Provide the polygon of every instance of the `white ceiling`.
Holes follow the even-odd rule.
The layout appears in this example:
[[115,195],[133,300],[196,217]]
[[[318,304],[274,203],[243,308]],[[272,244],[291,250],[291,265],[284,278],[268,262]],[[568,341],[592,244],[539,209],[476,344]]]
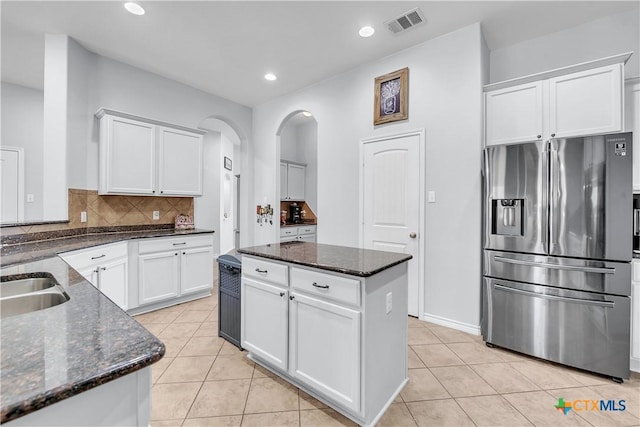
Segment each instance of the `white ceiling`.
[[[44,33],[68,34],[90,51],[115,59],[248,106],[254,106],[379,58],[476,22],[480,22],[489,48],[493,50],[609,15],[638,9],[638,1],[334,1],[140,1],[147,11],[143,17],[134,16],[124,10],[122,1],[11,1],[1,0],[2,80],[31,87],[42,88]],[[415,7],[421,7],[428,22],[404,33],[393,34],[381,24]],[[363,24],[376,27],[375,35],[367,39],[360,38],[356,32]],[[278,75],[278,81],[268,83],[262,77],[268,71]]]

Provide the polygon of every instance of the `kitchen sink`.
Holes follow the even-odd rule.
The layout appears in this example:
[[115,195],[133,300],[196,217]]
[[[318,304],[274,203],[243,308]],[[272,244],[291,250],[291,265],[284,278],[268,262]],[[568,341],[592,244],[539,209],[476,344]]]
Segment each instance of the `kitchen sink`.
[[64,290],[49,273],[33,273],[30,277],[18,276],[2,276],[0,279],[0,317],[4,318],[7,317],[46,309],[63,303],[71,299]]

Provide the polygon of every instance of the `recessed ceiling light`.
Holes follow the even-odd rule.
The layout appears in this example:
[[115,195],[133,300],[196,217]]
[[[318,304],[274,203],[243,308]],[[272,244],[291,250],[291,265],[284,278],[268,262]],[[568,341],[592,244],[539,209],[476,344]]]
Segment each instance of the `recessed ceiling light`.
[[372,36],[375,32],[375,30],[373,27],[369,26],[363,26],[359,31],[359,35],[364,38]]
[[277,76],[275,74],[271,73],[268,73],[264,75],[264,78],[269,81],[273,81],[277,79]]
[[143,7],[136,3],[132,2],[128,2],[124,4],[125,9],[132,14],[140,16],[145,14],[145,11]]
[[312,115],[313,114],[308,111],[303,111],[302,114],[306,117],[311,117]]

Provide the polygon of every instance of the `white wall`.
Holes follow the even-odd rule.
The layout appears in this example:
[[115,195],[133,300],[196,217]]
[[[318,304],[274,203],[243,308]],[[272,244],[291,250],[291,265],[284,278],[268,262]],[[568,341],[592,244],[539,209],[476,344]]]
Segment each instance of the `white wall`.
[[2,82],[1,89],[1,142],[2,146],[20,147],[24,148],[25,164],[25,199],[27,194],[34,194],[34,203],[25,203],[24,216],[24,221],[37,221],[43,219],[43,175],[42,171],[43,163],[43,91],[9,83]]
[[297,126],[296,132],[298,144],[298,157],[302,163],[306,163],[305,178],[305,200],[315,213],[317,206],[317,188],[318,184],[317,175],[317,123],[314,119],[310,118],[307,123]]
[[300,161],[298,158],[297,130],[296,126],[287,125],[281,132],[280,141],[281,142],[280,149],[280,159],[284,160],[295,161]]
[[602,18],[585,24],[523,42],[501,49],[491,51],[490,60],[490,82],[493,83],[596,59],[630,51],[635,52],[625,67],[626,78],[640,76],[640,17],[638,13],[631,13],[627,12]]
[[220,173],[220,194],[221,194],[219,207],[220,213],[220,224],[219,228],[220,240],[220,253],[227,253],[234,248],[234,215],[235,211],[234,188],[235,184],[233,167],[235,163],[234,154],[234,144],[225,134],[221,134],[221,154],[222,158],[227,157],[232,160],[232,171],[221,166]]
[[[281,123],[293,110],[309,110],[317,120],[318,155],[318,187],[317,214],[319,218],[318,242],[358,247],[360,230],[357,217],[359,206],[359,156],[361,139],[422,128],[426,129],[426,189],[437,191],[437,203],[426,205],[426,251],[425,255],[426,279],[425,305],[427,313],[472,327],[479,326],[480,300],[481,161],[482,77],[482,37],[479,23],[467,27],[355,69],[300,91],[254,108],[253,132],[255,204],[276,202],[277,170],[279,160],[275,135]],[[372,106],[374,77],[409,66],[409,120],[374,128]],[[254,227],[256,245],[277,241],[276,227]]]
[[205,229],[211,229],[216,231],[213,236],[213,241],[214,253],[220,253],[220,235],[219,231],[220,219],[220,183],[221,141],[221,132],[209,131],[203,137],[203,196],[194,199],[194,220],[196,228]]

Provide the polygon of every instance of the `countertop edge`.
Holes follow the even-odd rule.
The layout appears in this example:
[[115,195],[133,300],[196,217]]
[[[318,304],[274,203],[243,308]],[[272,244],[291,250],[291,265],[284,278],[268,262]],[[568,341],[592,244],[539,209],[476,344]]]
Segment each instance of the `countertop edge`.
[[107,371],[100,375],[88,378],[82,381],[67,384],[36,395],[26,401],[3,407],[0,419],[1,424],[20,418],[26,415],[71,397],[147,367],[158,361],[165,355],[166,349],[165,345],[160,340],[156,338],[159,344],[157,350],[144,357],[132,360],[125,364],[114,369]]
[[361,271],[342,268],[324,264],[311,263],[298,260],[288,259],[278,256],[256,252],[240,248],[236,251],[242,254],[264,258],[314,268],[360,277],[370,277],[380,272],[412,259],[413,255],[406,255],[406,257],[390,263],[382,267],[368,271]]

